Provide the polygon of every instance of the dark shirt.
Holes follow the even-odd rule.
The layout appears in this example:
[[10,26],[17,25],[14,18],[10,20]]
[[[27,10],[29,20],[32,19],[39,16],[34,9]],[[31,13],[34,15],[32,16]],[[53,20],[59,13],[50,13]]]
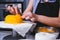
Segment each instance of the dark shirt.
[[[41,3],[39,2],[35,13],[39,15],[42,15],[50,17],[58,17],[59,11],[59,0],[56,0],[56,2],[49,2]],[[35,31],[38,27],[48,26],[48,25],[38,22],[36,22],[37,24],[36,29],[35,27]],[[59,29],[57,28],[60,33],[60,28]],[[60,34],[59,34],[58,38],[60,38]]]
[[[41,3],[39,2],[35,13],[39,15],[42,15],[50,17],[58,17],[59,5],[59,0],[56,0],[56,2],[49,2]],[[49,26],[44,24],[43,24],[39,22],[37,22],[37,26]]]

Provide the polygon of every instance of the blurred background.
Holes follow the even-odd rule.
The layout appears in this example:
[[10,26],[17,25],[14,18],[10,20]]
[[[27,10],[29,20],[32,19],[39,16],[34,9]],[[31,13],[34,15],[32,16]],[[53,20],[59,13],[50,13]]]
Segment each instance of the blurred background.
[[28,4],[28,1],[30,0],[0,0],[0,21],[4,20],[4,17],[9,13],[6,9],[8,5],[18,6],[21,13],[22,12],[23,12]]

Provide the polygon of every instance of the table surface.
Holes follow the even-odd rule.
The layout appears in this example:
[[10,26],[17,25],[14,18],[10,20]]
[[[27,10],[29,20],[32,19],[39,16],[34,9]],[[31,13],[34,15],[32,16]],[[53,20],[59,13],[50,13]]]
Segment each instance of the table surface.
[[[7,31],[0,31],[0,40],[1,40],[1,38],[7,35],[11,35],[13,33],[10,31],[11,32]],[[34,37],[32,35],[28,34],[25,36],[28,38],[24,39],[17,39],[20,40],[34,40]],[[58,39],[56,40],[60,40],[60,39]]]

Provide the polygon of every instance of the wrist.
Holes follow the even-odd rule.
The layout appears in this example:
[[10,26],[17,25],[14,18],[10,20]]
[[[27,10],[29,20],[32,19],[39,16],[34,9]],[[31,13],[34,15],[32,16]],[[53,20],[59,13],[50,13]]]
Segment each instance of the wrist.
[[39,15],[35,14],[36,21],[39,21]]

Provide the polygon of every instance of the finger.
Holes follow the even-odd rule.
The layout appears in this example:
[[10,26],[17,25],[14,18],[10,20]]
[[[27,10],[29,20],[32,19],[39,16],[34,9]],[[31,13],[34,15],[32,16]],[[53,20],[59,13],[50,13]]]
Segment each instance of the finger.
[[29,19],[33,22],[35,21],[35,18],[33,18]]
[[33,15],[29,12],[25,13],[27,12],[23,13],[22,18],[25,19],[29,19],[33,16],[30,15]]
[[7,9],[10,13],[15,14],[15,11],[13,7],[9,6],[8,5]]
[[10,13],[12,13],[11,8],[11,6],[8,6],[7,9]]
[[32,18],[26,14],[23,14],[22,17],[23,19],[27,19],[25,20]]
[[24,20],[26,16],[25,11],[22,15],[22,17]]
[[12,6],[10,12],[11,10],[12,14],[16,14],[15,11],[15,10]]
[[10,11],[11,9],[10,5],[9,7],[8,5],[7,10]]
[[13,8],[15,8],[15,13],[18,14],[19,12],[19,10],[17,6]]
[[11,11],[8,11],[12,14],[15,14]]
[[28,16],[24,19],[29,20],[31,18]]
[[27,17],[24,15],[22,15],[22,18],[25,19]]

